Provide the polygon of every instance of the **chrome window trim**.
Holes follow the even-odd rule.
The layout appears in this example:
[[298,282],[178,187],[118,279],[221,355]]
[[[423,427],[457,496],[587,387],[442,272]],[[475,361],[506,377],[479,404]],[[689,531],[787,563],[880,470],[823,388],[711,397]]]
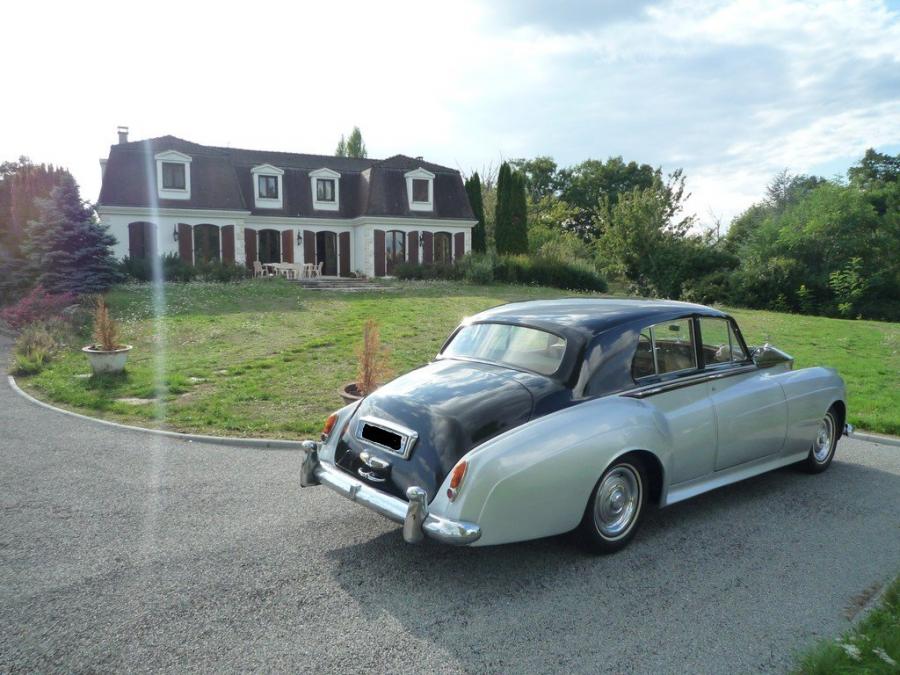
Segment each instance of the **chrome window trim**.
[[725,378],[758,370],[757,366],[753,364],[746,365],[742,364],[723,364],[726,368],[711,370],[699,370],[696,375],[678,377],[667,381],[650,383],[620,392],[617,395],[638,399],[673,390],[706,382]]
[[[418,438],[417,432],[402,425],[373,416],[363,416],[357,421],[355,435],[356,439],[362,443],[377,447],[405,459],[409,459],[408,458]],[[401,438],[401,448],[397,450],[388,446],[376,442],[362,436],[363,429],[366,424],[391,432],[398,434]]]

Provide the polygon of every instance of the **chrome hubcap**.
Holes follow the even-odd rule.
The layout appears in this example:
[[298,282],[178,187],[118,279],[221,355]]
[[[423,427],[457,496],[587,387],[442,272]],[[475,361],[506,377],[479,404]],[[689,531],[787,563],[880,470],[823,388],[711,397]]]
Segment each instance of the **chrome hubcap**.
[[640,480],[637,473],[631,466],[623,465],[615,468],[606,475],[598,488],[594,504],[594,521],[597,528],[604,537],[615,538],[627,533],[635,519],[640,505],[641,491]]
[[821,463],[827,460],[831,451],[832,441],[834,437],[834,421],[829,413],[820,423],[817,432],[816,438],[813,445],[813,455],[816,461]]

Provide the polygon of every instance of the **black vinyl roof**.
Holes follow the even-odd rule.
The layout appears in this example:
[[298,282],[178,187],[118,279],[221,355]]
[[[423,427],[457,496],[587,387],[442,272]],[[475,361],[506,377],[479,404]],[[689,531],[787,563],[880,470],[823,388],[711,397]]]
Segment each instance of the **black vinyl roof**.
[[[475,220],[459,171],[412,157],[398,155],[382,160],[205,146],[172,136],[162,137],[119,144],[111,146],[98,203],[102,206],[126,206],[250,211],[254,215],[297,217],[350,218],[367,215],[378,216]],[[191,156],[191,197],[186,200],[156,200],[156,155],[166,151],[176,151]],[[251,169],[264,164],[269,164],[283,170],[283,209],[256,209]],[[326,167],[340,173],[340,212],[313,210],[309,172]],[[433,211],[410,211],[404,173],[421,167],[434,174]]]
[[579,298],[515,302],[491,308],[470,318],[474,322],[497,321],[539,327],[557,327],[566,331],[574,330],[594,335],[622,325],[643,321],[648,325],[694,314],[715,317],[728,317],[724,312],[702,305],[682,302],[659,300]]

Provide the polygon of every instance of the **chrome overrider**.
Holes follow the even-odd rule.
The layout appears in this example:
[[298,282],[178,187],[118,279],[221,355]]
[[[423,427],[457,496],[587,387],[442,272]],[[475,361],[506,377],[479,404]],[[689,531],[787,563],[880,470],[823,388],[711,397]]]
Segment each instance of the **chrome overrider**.
[[302,445],[302,460],[300,482],[302,488],[322,484],[341,495],[365,506],[398,523],[403,524],[403,538],[409,543],[417,543],[427,535],[444,543],[463,545],[474,543],[481,535],[481,528],[473,523],[454,521],[429,512],[426,491],[419,487],[410,487],[407,491],[408,503],[373,488],[327,463],[319,462],[319,444],[313,441],[305,441]]

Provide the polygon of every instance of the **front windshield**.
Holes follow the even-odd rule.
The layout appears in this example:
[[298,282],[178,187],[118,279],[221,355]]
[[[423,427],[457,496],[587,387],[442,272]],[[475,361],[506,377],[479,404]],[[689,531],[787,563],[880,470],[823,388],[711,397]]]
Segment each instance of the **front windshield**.
[[480,323],[466,326],[461,329],[441,354],[445,357],[464,357],[488,361],[525,369],[548,375],[557,371],[562,361],[566,346],[566,340],[559,336],[539,329],[496,323]]

